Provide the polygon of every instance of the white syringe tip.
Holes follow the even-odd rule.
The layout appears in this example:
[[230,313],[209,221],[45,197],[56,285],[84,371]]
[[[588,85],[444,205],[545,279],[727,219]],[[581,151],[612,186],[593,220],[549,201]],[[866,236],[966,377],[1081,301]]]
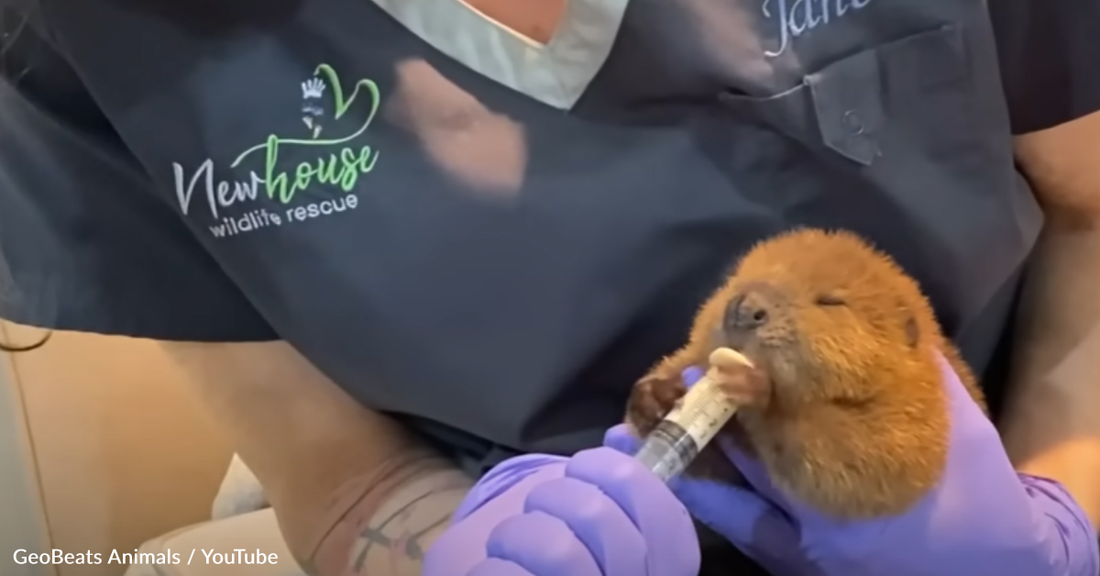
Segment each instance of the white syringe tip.
[[724,366],[739,365],[754,367],[753,363],[749,359],[739,352],[733,349],[725,347],[721,347],[713,351],[708,359],[711,367],[720,369]]

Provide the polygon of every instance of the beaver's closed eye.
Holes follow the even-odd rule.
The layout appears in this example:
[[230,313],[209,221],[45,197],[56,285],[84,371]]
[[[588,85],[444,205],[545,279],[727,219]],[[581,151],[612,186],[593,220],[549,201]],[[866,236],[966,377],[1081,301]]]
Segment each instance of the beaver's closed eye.
[[842,298],[833,294],[822,294],[817,297],[815,301],[816,305],[821,306],[842,306],[846,305],[846,301]]

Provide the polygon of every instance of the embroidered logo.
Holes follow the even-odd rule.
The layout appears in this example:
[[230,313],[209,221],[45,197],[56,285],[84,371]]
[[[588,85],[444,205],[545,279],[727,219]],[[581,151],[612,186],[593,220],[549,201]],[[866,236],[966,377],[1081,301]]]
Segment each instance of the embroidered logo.
[[[320,64],[311,77],[300,83],[302,100],[301,117],[306,129],[304,137],[270,134],[261,142],[244,150],[227,166],[230,171],[246,175],[246,179],[220,180],[216,179],[217,165],[213,159],[207,159],[188,176],[180,162],[173,163],[175,190],[180,209],[185,216],[190,214],[196,196],[203,198],[212,220],[208,227],[213,237],[224,238],[273,226],[280,226],[355,209],[358,201],[355,191],[361,177],[372,171],[378,159],[379,151],[363,140],[381,105],[380,92],[375,82],[368,79],[357,80],[347,94],[335,69],[326,64]],[[301,192],[314,192],[307,203],[295,202]],[[288,152],[306,159],[289,162],[283,160]]]

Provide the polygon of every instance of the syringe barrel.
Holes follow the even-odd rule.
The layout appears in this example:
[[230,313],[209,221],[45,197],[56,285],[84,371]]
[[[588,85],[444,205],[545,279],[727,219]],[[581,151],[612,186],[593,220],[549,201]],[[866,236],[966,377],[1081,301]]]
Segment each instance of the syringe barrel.
[[685,470],[690,463],[732,417],[738,408],[732,404],[713,379],[704,375],[677,403],[672,410],[646,439],[636,457],[663,480],[667,481]]
[[700,449],[694,440],[683,427],[676,423],[666,419],[661,421],[646,439],[636,456],[638,460],[662,480],[666,482],[684,471],[689,463],[696,457]]

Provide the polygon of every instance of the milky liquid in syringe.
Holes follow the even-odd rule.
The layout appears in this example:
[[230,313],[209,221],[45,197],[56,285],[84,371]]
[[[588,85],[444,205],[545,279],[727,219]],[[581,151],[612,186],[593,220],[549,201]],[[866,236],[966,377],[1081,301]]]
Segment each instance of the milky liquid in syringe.
[[[667,415],[647,437],[636,456],[644,465],[665,481],[683,472],[698,454],[733,416],[737,408],[721,390],[715,379],[713,369],[692,386]],[[711,364],[736,362],[749,366],[753,365],[745,357],[732,349],[720,348],[711,355]]]

